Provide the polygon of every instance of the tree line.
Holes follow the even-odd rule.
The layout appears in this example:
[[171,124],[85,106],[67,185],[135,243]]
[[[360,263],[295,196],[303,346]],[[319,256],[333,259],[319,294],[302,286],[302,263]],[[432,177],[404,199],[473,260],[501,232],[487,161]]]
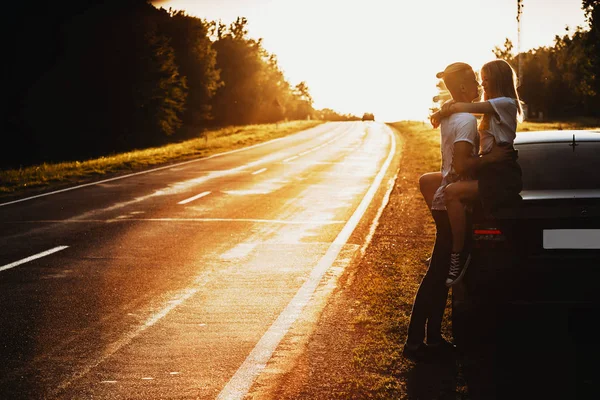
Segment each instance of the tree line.
[[[554,45],[540,47],[513,55],[514,45],[508,38],[502,46],[496,46],[492,51],[496,57],[504,59],[510,63],[516,71],[521,70],[520,83],[518,90],[519,96],[526,106],[529,119],[554,120],[566,119],[574,117],[600,117],[600,0],[582,0],[582,8],[589,26],[586,30],[579,26],[572,32],[567,28],[565,34],[555,36]],[[441,82],[437,85],[441,93],[433,99],[439,103],[449,97]]]
[[522,70],[519,95],[528,107],[529,118],[546,119],[561,119],[579,116],[600,117],[600,0],[582,0],[582,7],[589,25],[589,30],[578,27],[571,33],[567,27],[565,35],[555,35],[554,46],[538,48],[512,55],[513,44],[507,39],[502,47],[496,47],[492,52],[499,58],[504,58],[517,70],[520,62]]
[[227,126],[265,123],[312,118],[331,120],[360,119],[352,115],[340,114],[331,109],[315,110],[309,88],[304,81],[294,85],[286,80],[275,55],[266,51],[261,40],[248,37],[247,18],[240,17],[230,25],[186,15],[184,11],[153,7],[147,0],[46,2],[13,10],[2,15],[4,25],[10,27],[11,36],[6,49],[5,101],[3,123],[4,143],[0,167],[17,167],[35,163],[94,157],[132,149],[159,145],[198,136],[203,130]]

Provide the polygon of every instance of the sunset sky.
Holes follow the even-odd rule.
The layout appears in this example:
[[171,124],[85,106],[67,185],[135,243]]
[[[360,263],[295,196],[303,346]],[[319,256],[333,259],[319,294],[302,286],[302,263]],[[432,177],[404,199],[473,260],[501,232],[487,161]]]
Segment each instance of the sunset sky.
[[[494,57],[492,49],[503,44],[507,36],[517,47],[517,0],[431,0],[425,1],[369,0],[168,0],[151,2],[157,7],[185,10],[188,15],[229,24],[241,15],[248,19],[249,36],[256,39],[263,38],[263,45],[268,52],[276,55],[288,81],[294,85],[302,81],[306,82],[315,101],[315,108],[331,108],[342,113],[350,113],[361,116],[365,112],[373,112],[378,121],[425,120],[437,81],[434,74],[453,61],[466,61],[476,69]],[[554,35],[564,35],[566,26],[573,30],[578,26],[587,27],[580,0],[524,0],[521,36],[521,51],[553,44]]]

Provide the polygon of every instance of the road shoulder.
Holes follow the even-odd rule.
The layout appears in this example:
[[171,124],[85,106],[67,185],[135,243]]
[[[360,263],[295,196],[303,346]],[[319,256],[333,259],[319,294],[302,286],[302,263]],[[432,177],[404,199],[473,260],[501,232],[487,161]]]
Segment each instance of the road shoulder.
[[[305,332],[285,339],[279,348],[298,353],[292,358],[285,357],[279,349],[275,357],[265,370],[271,377],[267,385],[263,375],[253,389],[250,398],[263,399],[310,399],[391,398],[398,399],[445,394],[461,398],[465,391],[455,365],[437,367],[433,370],[416,366],[401,357],[401,346],[404,341],[413,298],[426,268],[424,261],[429,255],[434,239],[434,225],[418,190],[418,177],[423,173],[439,169],[439,133],[419,124],[396,125],[403,144],[396,182],[372,239],[363,256],[351,264],[339,278],[337,286],[320,315],[315,315],[313,320],[305,326]],[[445,334],[451,338],[448,310],[444,324]]]

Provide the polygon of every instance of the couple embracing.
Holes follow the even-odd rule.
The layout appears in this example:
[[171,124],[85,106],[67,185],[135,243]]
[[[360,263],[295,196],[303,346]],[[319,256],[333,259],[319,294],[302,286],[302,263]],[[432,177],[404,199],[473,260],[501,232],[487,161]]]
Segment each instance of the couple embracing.
[[[481,69],[481,85],[471,66],[465,63],[452,63],[436,76],[443,80],[452,97],[441,109],[429,118],[434,128],[440,127],[442,164],[440,172],[432,172],[421,176],[419,183],[422,194],[430,210],[436,226],[436,237],[428,269],[422,280],[414,300],[407,336],[403,351],[404,357],[416,362],[433,359],[453,351],[456,346],[442,337],[441,326],[449,288],[461,280],[469,267],[470,255],[465,245],[465,235],[467,231],[467,213],[478,201],[485,213],[490,213],[519,197],[521,189],[521,170],[517,162],[517,153],[513,146],[517,125],[521,119],[522,111],[516,88],[516,75],[513,69],[506,61],[498,59],[486,63]],[[484,87],[484,101],[480,101],[480,87]],[[473,114],[482,115],[479,127],[477,119]]]

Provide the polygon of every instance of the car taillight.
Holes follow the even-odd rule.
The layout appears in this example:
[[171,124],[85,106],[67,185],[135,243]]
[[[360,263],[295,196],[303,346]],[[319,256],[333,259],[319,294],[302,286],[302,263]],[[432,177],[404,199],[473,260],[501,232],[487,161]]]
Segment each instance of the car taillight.
[[506,238],[501,229],[493,227],[475,227],[473,230],[473,239],[476,245],[481,244],[485,242],[505,242]]
[[503,233],[498,229],[493,228],[491,229],[475,229],[474,232],[475,235],[500,235]]

